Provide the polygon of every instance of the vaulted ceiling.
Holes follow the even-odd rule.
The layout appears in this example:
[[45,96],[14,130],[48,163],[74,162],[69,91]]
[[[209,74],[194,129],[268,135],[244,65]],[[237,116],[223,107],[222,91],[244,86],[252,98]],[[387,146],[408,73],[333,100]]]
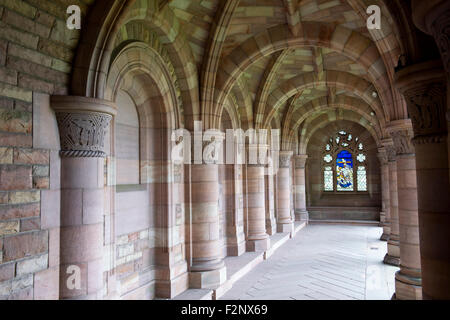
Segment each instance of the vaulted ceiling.
[[[229,113],[226,118],[243,128],[268,128],[279,125],[282,130],[283,142],[287,149],[315,119],[339,119],[356,121],[373,133],[378,141],[384,138],[385,127],[391,121],[408,117],[404,101],[393,85],[394,69],[403,51],[398,27],[384,0],[165,0],[136,0],[131,2],[127,23],[133,20],[143,24],[149,24],[149,28],[157,33],[172,62],[174,71],[179,81],[187,121],[202,120],[205,128],[220,128],[223,112]],[[375,4],[381,8],[381,30],[368,30],[366,26],[367,8]],[[126,40],[124,32],[120,32],[121,40]],[[189,129],[193,125],[185,124]]]

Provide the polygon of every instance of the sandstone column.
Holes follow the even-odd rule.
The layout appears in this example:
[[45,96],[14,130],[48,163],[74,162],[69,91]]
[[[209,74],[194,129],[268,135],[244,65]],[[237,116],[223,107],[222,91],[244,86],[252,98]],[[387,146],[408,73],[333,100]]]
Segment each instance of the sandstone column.
[[421,275],[419,232],[417,190],[416,163],[414,146],[412,144],[413,133],[411,120],[403,120],[393,121],[388,128],[388,130],[393,138],[397,157],[398,202],[399,229],[400,235],[400,271],[397,272],[395,278],[395,295],[396,299],[405,300],[422,300]]
[[290,175],[290,170],[291,158],[294,152],[290,151],[279,151],[279,166],[277,174],[277,232],[292,232],[294,229],[294,225],[293,220],[291,216],[290,189],[291,180]]
[[275,206],[274,180],[273,167],[271,163],[265,169],[266,173],[264,178],[265,180],[265,184],[266,192],[265,190],[266,225],[266,231],[270,236],[275,234],[276,232]]
[[101,299],[103,284],[103,264],[102,257],[104,238],[103,226],[104,222],[104,159],[106,155],[104,151],[104,138],[113,116],[116,112],[116,108],[112,103],[102,100],[83,97],[67,96],[52,96],[51,105],[55,112],[59,129],[61,148],[61,221],[60,244],[60,299]]
[[448,136],[445,114],[447,109],[446,84],[442,63],[438,61],[429,61],[404,68],[396,73],[396,86],[404,95],[412,121],[414,130],[414,137],[413,142],[415,147],[417,180],[421,263],[422,275],[422,293],[424,299],[450,299],[450,251],[449,247],[450,239],[450,197],[449,168],[447,140]]
[[386,143],[385,146],[387,150],[388,158],[389,173],[390,211],[390,232],[388,242],[388,251],[384,259],[384,263],[390,264],[395,266],[399,266],[400,262],[399,232],[398,211],[398,201],[397,178],[397,166],[395,150],[393,145],[393,141],[391,139],[390,143]]
[[218,164],[193,164],[191,167],[191,197],[192,201],[191,236],[192,263],[190,269],[190,285],[194,288],[210,288],[222,284],[226,279],[226,269],[221,254],[221,244],[219,230],[219,225],[220,221],[218,204],[219,198]]
[[264,174],[264,165],[260,164],[249,164],[247,167],[247,186],[248,222],[247,251],[263,251],[269,249],[270,245],[270,241],[269,236],[266,231],[265,193]]
[[243,211],[242,169],[243,165],[237,164],[226,165],[226,175],[227,183],[225,192],[227,195],[227,204],[226,208],[227,212],[227,256],[239,256],[245,252],[245,241]]
[[303,221],[308,222],[309,219],[308,214],[306,207],[306,196],[305,173],[305,167],[308,156],[306,155],[299,155],[295,156],[295,190],[294,188],[295,196],[295,219],[298,221]]
[[380,162],[381,176],[382,201],[382,210],[380,213],[380,226],[383,227],[383,233],[380,240],[387,241],[389,237],[390,231],[390,202],[389,179],[389,168],[387,154],[386,149],[383,147],[379,149],[378,156]]

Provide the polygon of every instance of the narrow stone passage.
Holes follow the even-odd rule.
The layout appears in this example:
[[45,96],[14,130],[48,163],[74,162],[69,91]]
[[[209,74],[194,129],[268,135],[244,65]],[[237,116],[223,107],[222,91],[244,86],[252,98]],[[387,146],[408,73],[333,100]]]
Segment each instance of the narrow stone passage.
[[399,268],[383,264],[383,258],[387,251],[386,243],[379,240],[383,228],[364,226],[320,225],[309,225],[281,248],[268,260],[262,263],[236,283],[221,299],[226,300],[312,300],[316,299],[325,300],[387,300],[391,298],[395,290],[394,283],[394,274]]

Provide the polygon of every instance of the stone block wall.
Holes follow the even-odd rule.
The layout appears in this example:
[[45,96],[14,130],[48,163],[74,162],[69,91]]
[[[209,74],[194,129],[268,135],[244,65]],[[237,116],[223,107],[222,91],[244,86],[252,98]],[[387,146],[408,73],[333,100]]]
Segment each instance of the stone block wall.
[[[68,1],[60,0],[0,0],[0,299],[57,299],[59,283],[58,273],[59,257],[59,154],[58,133],[54,116],[49,107],[49,94],[67,94],[72,64],[79,37],[79,31],[66,29],[66,25]],[[93,0],[74,0],[69,3],[79,5],[84,16]]]

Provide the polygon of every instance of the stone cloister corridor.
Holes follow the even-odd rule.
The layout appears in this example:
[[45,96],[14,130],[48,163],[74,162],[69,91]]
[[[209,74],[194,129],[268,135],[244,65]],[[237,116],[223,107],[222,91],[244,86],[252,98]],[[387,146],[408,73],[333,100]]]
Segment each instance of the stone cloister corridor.
[[0,300],[309,300],[450,300],[450,84],[450,0],[0,0]]
[[395,291],[394,274],[399,268],[382,263],[383,258],[387,250],[386,243],[379,240],[382,233],[380,228],[372,226],[332,225],[309,225],[286,245],[281,248],[266,264],[262,263],[250,273],[237,282],[233,286],[221,299],[228,300],[238,299],[243,300],[389,300]]

